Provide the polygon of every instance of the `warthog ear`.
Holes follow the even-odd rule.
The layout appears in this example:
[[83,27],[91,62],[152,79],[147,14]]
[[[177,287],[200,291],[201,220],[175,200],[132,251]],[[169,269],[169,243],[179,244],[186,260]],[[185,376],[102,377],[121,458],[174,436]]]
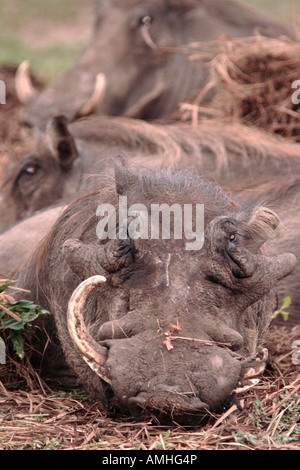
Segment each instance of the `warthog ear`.
[[281,222],[276,213],[269,209],[261,206],[249,206],[233,214],[234,217],[221,216],[213,220],[207,230],[210,241],[212,252],[227,253],[238,247],[242,247],[250,253],[257,254],[264,243],[273,236],[275,230]]
[[64,115],[54,117],[48,122],[46,130],[46,134],[47,134],[51,152],[58,160],[61,167],[64,171],[68,171],[72,168],[74,160],[78,157],[78,153],[74,139],[72,135],[71,135],[67,126],[67,119]]
[[277,214],[270,209],[262,206],[254,207],[250,207],[240,212],[240,213],[236,219],[244,223],[243,235],[245,246],[251,251],[259,249],[265,242],[273,236],[275,230],[280,224],[280,220]]
[[137,182],[137,177],[130,170],[128,166],[126,158],[122,155],[119,155],[115,158],[114,163],[115,178],[116,190],[118,195],[123,195],[127,194],[129,188]]

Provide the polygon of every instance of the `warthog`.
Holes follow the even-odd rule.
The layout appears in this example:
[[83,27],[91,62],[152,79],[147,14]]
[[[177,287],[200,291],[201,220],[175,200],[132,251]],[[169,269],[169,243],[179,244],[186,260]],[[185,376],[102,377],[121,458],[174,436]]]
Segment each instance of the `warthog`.
[[[208,71],[204,61],[189,61],[189,50],[185,46],[196,41],[212,41],[224,36],[234,37],[251,36],[256,30],[265,35],[291,35],[289,29],[234,1],[206,0],[111,0],[99,2],[96,10],[94,31],[90,44],[75,66],[55,83],[40,94],[33,90],[25,72],[27,65],[22,66],[17,76],[17,86],[19,97],[27,106],[27,123],[43,128],[48,120],[58,114],[65,114],[70,121],[81,115],[93,112],[108,115],[123,115],[145,119],[153,119],[170,113],[178,109],[178,103],[194,97],[207,81]],[[104,99],[102,94],[106,76],[106,86]]]
[[[113,400],[123,409],[134,413],[139,409],[158,411],[177,419],[184,415],[183,422],[188,419],[185,414],[197,414],[203,411],[221,409],[231,403],[236,389],[244,380],[263,369],[266,358],[264,339],[276,301],[274,289],[278,281],[288,275],[295,266],[295,255],[286,254],[270,257],[263,255],[262,248],[279,224],[279,217],[272,211],[257,204],[239,209],[224,192],[213,184],[187,171],[161,170],[131,170],[120,160],[115,167],[115,178],[103,178],[98,191],[83,196],[69,206],[59,219],[19,281],[19,285],[38,295],[34,299],[53,313],[60,341],[68,363],[88,390],[102,401]],[[170,224],[169,238],[161,235],[152,240],[146,233],[140,238],[142,223],[153,222],[151,213],[154,204],[181,207]],[[190,213],[190,229],[198,231],[197,206],[204,204],[204,239],[201,249],[187,250],[187,244],[191,239],[185,231],[181,239],[175,232],[178,216],[185,220],[185,206],[190,205],[193,209]],[[100,237],[99,222],[108,233],[109,219],[104,223],[106,211],[115,208],[118,221],[116,238]],[[126,197],[129,210],[121,218],[120,197]],[[163,228],[163,218],[158,218],[158,227]],[[145,208],[143,222],[139,219]]]
[[12,227],[0,234],[0,276],[3,278],[16,278],[19,270],[25,261],[26,259],[47,233],[50,228],[65,207],[64,205],[58,205],[37,212],[33,215],[17,223]]
[[48,123],[46,134],[42,134],[35,148],[28,154],[12,162],[6,170],[0,191],[0,231],[4,230],[20,220],[31,215],[37,211],[61,201],[70,201],[97,183],[96,175],[107,171],[113,157],[120,153],[125,154],[133,161],[138,161],[144,166],[154,168],[172,165],[182,168],[192,168],[224,186],[232,186],[237,182],[243,185],[282,174],[283,167],[287,176],[299,171],[299,149],[297,145],[275,139],[260,131],[237,124],[225,124],[220,121],[201,121],[196,128],[188,124],[168,125],[151,124],[144,121],[126,118],[91,116],[68,125],[64,116],[57,116]]

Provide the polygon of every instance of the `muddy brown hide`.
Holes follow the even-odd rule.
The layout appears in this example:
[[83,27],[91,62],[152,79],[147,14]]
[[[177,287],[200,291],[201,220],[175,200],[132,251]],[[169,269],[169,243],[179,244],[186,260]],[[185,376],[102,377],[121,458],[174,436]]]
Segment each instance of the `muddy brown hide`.
[[141,120],[125,118],[92,116],[67,125],[65,117],[59,116],[49,121],[46,133],[37,134],[35,147],[27,154],[12,160],[5,172],[0,192],[0,232],[37,211],[62,201],[69,202],[97,184],[97,175],[109,171],[114,157],[120,153],[127,156],[129,160],[150,168],[159,168],[174,165],[179,168],[191,168],[220,184],[230,187],[236,183],[245,185],[254,182],[259,182],[267,176],[272,178],[282,174],[283,169],[288,178],[299,171],[299,146],[275,138],[257,130],[248,128],[239,124],[225,124],[219,120],[208,121],[202,120],[196,128],[188,124],[167,125],[151,124]]
[[[188,419],[187,415],[210,409],[220,409],[231,402],[235,389],[244,376],[249,363],[262,347],[275,301],[274,287],[280,279],[289,274],[295,266],[295,256],[288,254],[267,258],[261,254],[261,248],[275,230],[280,220],[275,213],[262,206],[242,209],[237,209],[229,197],[214,185],[188,172],[137,170],[131,170],[120,160],[115,167],[115,180],[105,180],[97,192],[84,196],[69,206],[47,238],[34,263],[19,279],[19,285],[37,293],[35,300],[49,309],[54,315],[59,337],[67,362],[90,392],[103,401],[112,396],[122,409],[133,411],[140,408],[160,410],[172,417],[183,416],[183,422]],[[187,239],[173,239],[172,230],[170,239],[137,239],[133,237],[100,240],[95,233],[100,219],[95,213],[100,203],[111,204],[118,209],[119,196],[127,197],[128,207],[135,203],[144,204],[150,214],[150,204],[204,204],[205,235],[202,250],[186,250]],[[80,329],[77,320],[72,328],[67,323],[68,303],[75,288],[83,281],[95,275],[105,276],[106,283],[95,285],[85,301],[82,297],[76,301],[86,327],[90,344],[96,344],[91,354],[92,361],[99,357],[97,369],[102,379],[87,364],[84,349],[71,339],[69,331]],[[132,217],[126,219],[125,228],[129,234]],[[84,342],[81,329],[76,340]]]
[[[62,113],[71,121],[81,115],[94,90],[96,79],[99,73],[104,74],[107,81],[104,100],[91,112],[109,115],[123,115],[145,119],[152,119],[167,115],[178,109],[179,103],[193,97],[207,83],[208,71],[205,61],[190,61],[183,46],[198,41],[210,41],[226,36],[232,37],[251,36],[256,31],[266,35],[291,35],[290,29],[284,27],[241,4],[230,0],[225,2],[217,0],[153,0],[149,1],[133,0],[112,0],[101,2],[96,9],[94,32],[89,46],[74,67],[51,86],[41,93],[28,93],[28,85],[25,85],[27,113],[26,120],[29,124],[43,129],[50,118]],[[19,97],[25,93],[20,90]]]

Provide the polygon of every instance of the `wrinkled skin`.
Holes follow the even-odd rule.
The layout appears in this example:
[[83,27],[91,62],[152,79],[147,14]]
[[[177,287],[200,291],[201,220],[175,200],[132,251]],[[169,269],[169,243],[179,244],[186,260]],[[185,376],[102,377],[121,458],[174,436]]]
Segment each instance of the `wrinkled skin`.
[[[263,17],[259,13],[231,0],[224,2],[217,0],[152,0],[148,1],[134,0],[109,0],[101,3],[96,9],[94,32],[90,44],[75,66],[70,71],[42,93],[27,101],[27,115],[25,120],[31,125],[44,129],[48,120],[58,114],[65,114],[69,120],[76,119],[93,92],[97,74],[103,73],[108,81],[104,99],[95,111],[97,114],[122,115],[147,119],[154,119],[171,113],[178,108],[178,103],[192,98],[206,84],[208,72],[203,61],[188,61],[188,54],[166,51],[162,48],[184,46],[193,42],[214,40],[224,36],[239,37],[252,35],[255,29],[262,34],[276,36],[283,34],[289,36],[290,32],[285,27]],[[161,49],[147,45],[143,33],[145,27],[153,42]]]
[[[134,413],[139,408],[162,411],[166,415],[187,422],[187,414],[197,414],[201,411],[221,409],[232,401],[235,389],[247,370],[247,366],[261,349],[275,303],[274,286],[294,269],[296,261],[294,255],[284,254],[269,258],[262,255],[261,248],[275,230],[280,221],[275,213],[261,206],[238,209],[220,189],[198,177],[186,172],[132,172],[121,161],[115,168],[115,182],[104,182],[98,192],[83,197],[68,208],[50,234],[28,269],[19,279],[19,285],[37,293],[36,300],[53,313],[59,336],[68,363],[88,390],[103,401],[112,395],[119,406]],[[150,240],[133,239],[100,241],[95,234],[98,218],[94,215],[100,202],[116,204],[120,195],[127,195],[129,207],[132,203],[144,204],[150,209],[150,203],[205,204],[205,241],[202,249],[195,251],[186,250],[185,240]],[[83,317],[89,333],[104,352],[104,366],[110,385],[106,385],[86,364],[70,336],[67,324],[68,302],[73,291],[82,281],[96,274],[106,275],[106,283],[95,287],[82,307]],[[168,349],[165,340],[169,330],[172,349]],[[39,283],[35,285],[37,268]]]
[[36,146],[30,153],[18,158],[7,168],[0,190],[0,232],[37,211],[62,201],[69,202],[97,184],[96,175],[108,170],[114,157],[120,153],[128,156],[132,162],[151,168],[161,168],[172,164],[180,168],[193,168],[222,185],[229,187],[242,180],[244,185],[280,175],[284,172],[288,176],[299,171],[300,162],[298,146],[274,138],[260,131],[236,124],[225,124],[220,121],[201,121],[196,129],[188,124],[168,125],[151,124],[144,121],[125,118],[94,116],[67,125],[65,117],[57,116],[48,122],[46,134],[38,134]]

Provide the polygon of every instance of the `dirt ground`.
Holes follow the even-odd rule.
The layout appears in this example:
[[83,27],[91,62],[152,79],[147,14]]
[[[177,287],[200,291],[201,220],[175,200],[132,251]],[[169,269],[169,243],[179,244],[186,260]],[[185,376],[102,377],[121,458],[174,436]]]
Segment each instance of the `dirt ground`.
[[[300,385],[299,364],[292,360],[295,350],[292,346],[300,336],[300,326],[291,330],[284,326],[271,328],[267,344],[270,354],[270,360],[266,371],[257,386],[237,396],[237,402],[221,414],[212,414],[192,427],[183,427],[175,423],[163,426],[159,424],[154,416],[144,421],[138,421],[111,409],[106,409],[86,395],[80,388],[70,391],[56,384],[44,382],[25,360],[21,361],[17,358],[10,358],[6,365],[0,365],[0,450],[33,450],[37,449],[58,450],[90,449],[95,450],[175,450],[179,451],[204,449],[209,450],[227,449],[244,450],[260,449],[267,450],[300,450]],[[30,148],[33,137],[31,131],[22,125],[22,108],[15,94],[14,87],[15,66],[6,65],[0,68],[0,79],[5,81],[7,89],[7,106],[1,109],[0,118],[0,181],[4,167],[14,155],[24,152]],[[33,76],[37,86],[43,87],[42,81]]]
[[99,403],[88,397],[82,389],[76,387],[71,391],[52,383],[43,382],[40,377],[26,362],[11,358],[7,365],[0,367],[0,450],[34,450],[38,449],[51,450],[148,450],[156,451],[167,450],[182,451],[205,450],[300,450],[300,425],[299,421],[300,401],[300,382],[299,367],[292,359],[293,350],[291,346],[300,333],[300,326],[290,330],[285,327],[273,327],[270,332],[268,342],[270,357],[269,365],[259,383],[253,388],[237,395],[236,403],[222,413],[208,415],[193,426],[184,427],[176,423],[161,425],[153,415],[145,420],[136,420],[112,409],[106,409]]

